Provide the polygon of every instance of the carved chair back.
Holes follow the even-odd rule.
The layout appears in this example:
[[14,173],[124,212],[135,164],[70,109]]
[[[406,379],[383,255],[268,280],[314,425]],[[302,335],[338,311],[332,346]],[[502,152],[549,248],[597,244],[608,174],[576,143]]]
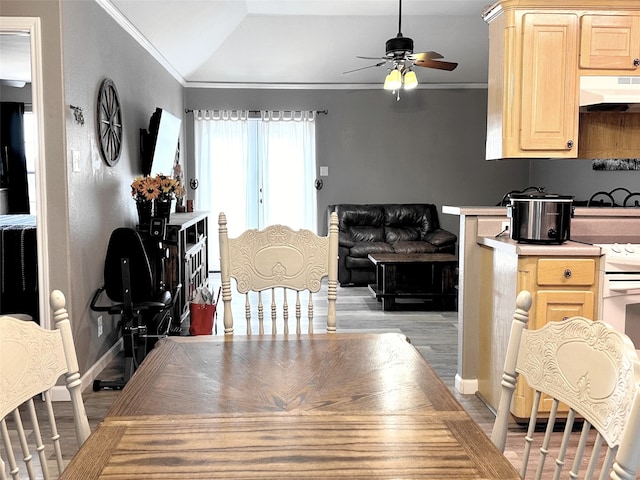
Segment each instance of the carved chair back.
[[[64,469],[65,461],[60,444],[61,433],[58,429],[49,390],[56,385],[58,379],[63,375],[70,395],[75,431],[79,447],[91,433],[81,394],[81,382],[69,317],[65,308],[65,297],[60,291],[52,291],[50,300],[55,326],[55,330],[45,330],[34,322],[8,316],[0,316],[0,419],[0,429],[4,447],[0,461],[0,478],[6,478],[5,460],[12,478],[25,478],[21,471],[26,472],[29,478],[58,478],[48,473],[50,469],[57,468],[59,474]],[[44,408],[36,407],[36,402],[44,401]]]
[[[551,322],[537,330],[526,330],[532,300],[529,292],[525,291],[518,294],[502,379],[502,392],[491,440],[504,452],[510,420],[509,409],[518,376],[522,376],[535,393],[529,424],[526,434],[520,476],[525,479],[529,464],[537,463],[534,478],[566,478],[565,465],[569,470],[569,478],[606,478],[630,480],[635,478],[640,464],[640,363],[634,346],[628,337],[616,331],[608,323],[576,317],[560,322]],[[538,412],[542,400],[551,404],[546,427],[538,442],[536,434],[536,423],[540,420]],[[565,424],[559,446],[552,442],[554,428]],[[547,461],[547,456],[555,456],[555,462]],[[539,445],[539,454],[531,447]]]
[[220,213],[218,218],[224,331],[226,335],[235,333],[232,306],[231,278],[235,280],[236,290],[245,296],[244,316],[246,321],[247,334],[252,334],[252,324],[257,323],[258,334],[265,334],[265,315],[271,319],[271,334],[278,333],[278,324],[283,324],[283,334],[289,334],[290,303],[295,319],[295,332],[301,333],[306,319],[308,333],[313,333],[315,312],[314,303],[317,307],[321,301],[314,302],[321,288],[323,279],[327,277],[326,318],[326,332],[336,332],[336,312],[338,253],[338,222],[336,213],[331,214],[328,236],[322,237],[306,229],[294,230],[284,225],[271,225],[262,230],[251,229],[244,232],[236,238],[228,238],[227,221],[225,213]]

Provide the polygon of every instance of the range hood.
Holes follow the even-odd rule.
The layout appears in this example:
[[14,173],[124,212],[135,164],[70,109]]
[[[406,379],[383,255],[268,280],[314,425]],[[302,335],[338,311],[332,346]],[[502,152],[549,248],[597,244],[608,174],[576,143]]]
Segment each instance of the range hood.
[[608,110],[629,111],[640,111],[640,77],[624,76],[580,76],[580,107],[586,107],[587,111],[604,111]]

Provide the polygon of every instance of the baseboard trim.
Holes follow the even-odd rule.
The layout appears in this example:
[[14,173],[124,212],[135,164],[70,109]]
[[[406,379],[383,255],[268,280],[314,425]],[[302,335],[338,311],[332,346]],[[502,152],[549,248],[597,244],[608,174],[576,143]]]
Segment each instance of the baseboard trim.
[[464,394],[475,394],[478,389],[478,379],[463,379],[459,374],[455,374],[455,388],[459,393]]
[[[117,355],[123,348],[123,341],[121,337],[112,347],[89,368],[81,377],[81,391],[83,391],[87,388],[92,387],[94,381],[111,361],[114,360]],[[52,401],[70,401],[70,395],[65,385],[55,385],[50,391]]]

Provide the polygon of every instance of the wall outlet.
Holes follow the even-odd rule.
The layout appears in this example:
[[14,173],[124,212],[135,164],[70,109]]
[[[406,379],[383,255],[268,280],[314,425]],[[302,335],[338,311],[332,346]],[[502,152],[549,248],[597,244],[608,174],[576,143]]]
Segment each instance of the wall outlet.
[[502,221],[501,231],[504,232],[509,231],[510,227],[510,221]]
[[101,316],[100,315],[97,319],[97,336],[100,337],[102,336],[103,332],[103,317]]

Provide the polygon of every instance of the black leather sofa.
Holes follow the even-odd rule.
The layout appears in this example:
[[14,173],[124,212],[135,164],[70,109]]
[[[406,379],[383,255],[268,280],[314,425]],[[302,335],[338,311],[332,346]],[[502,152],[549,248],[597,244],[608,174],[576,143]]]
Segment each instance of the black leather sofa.
[[327,220],[333,211],[337,212],[339,224],[339,256],[338,279],[341,286],[364,286],[375,282],[375,268],[367,256],[372,253],[450,253],[455,254],[457,238],[455,234],[440,228],[436,206],[432,204],[337,204],[327,206]]

